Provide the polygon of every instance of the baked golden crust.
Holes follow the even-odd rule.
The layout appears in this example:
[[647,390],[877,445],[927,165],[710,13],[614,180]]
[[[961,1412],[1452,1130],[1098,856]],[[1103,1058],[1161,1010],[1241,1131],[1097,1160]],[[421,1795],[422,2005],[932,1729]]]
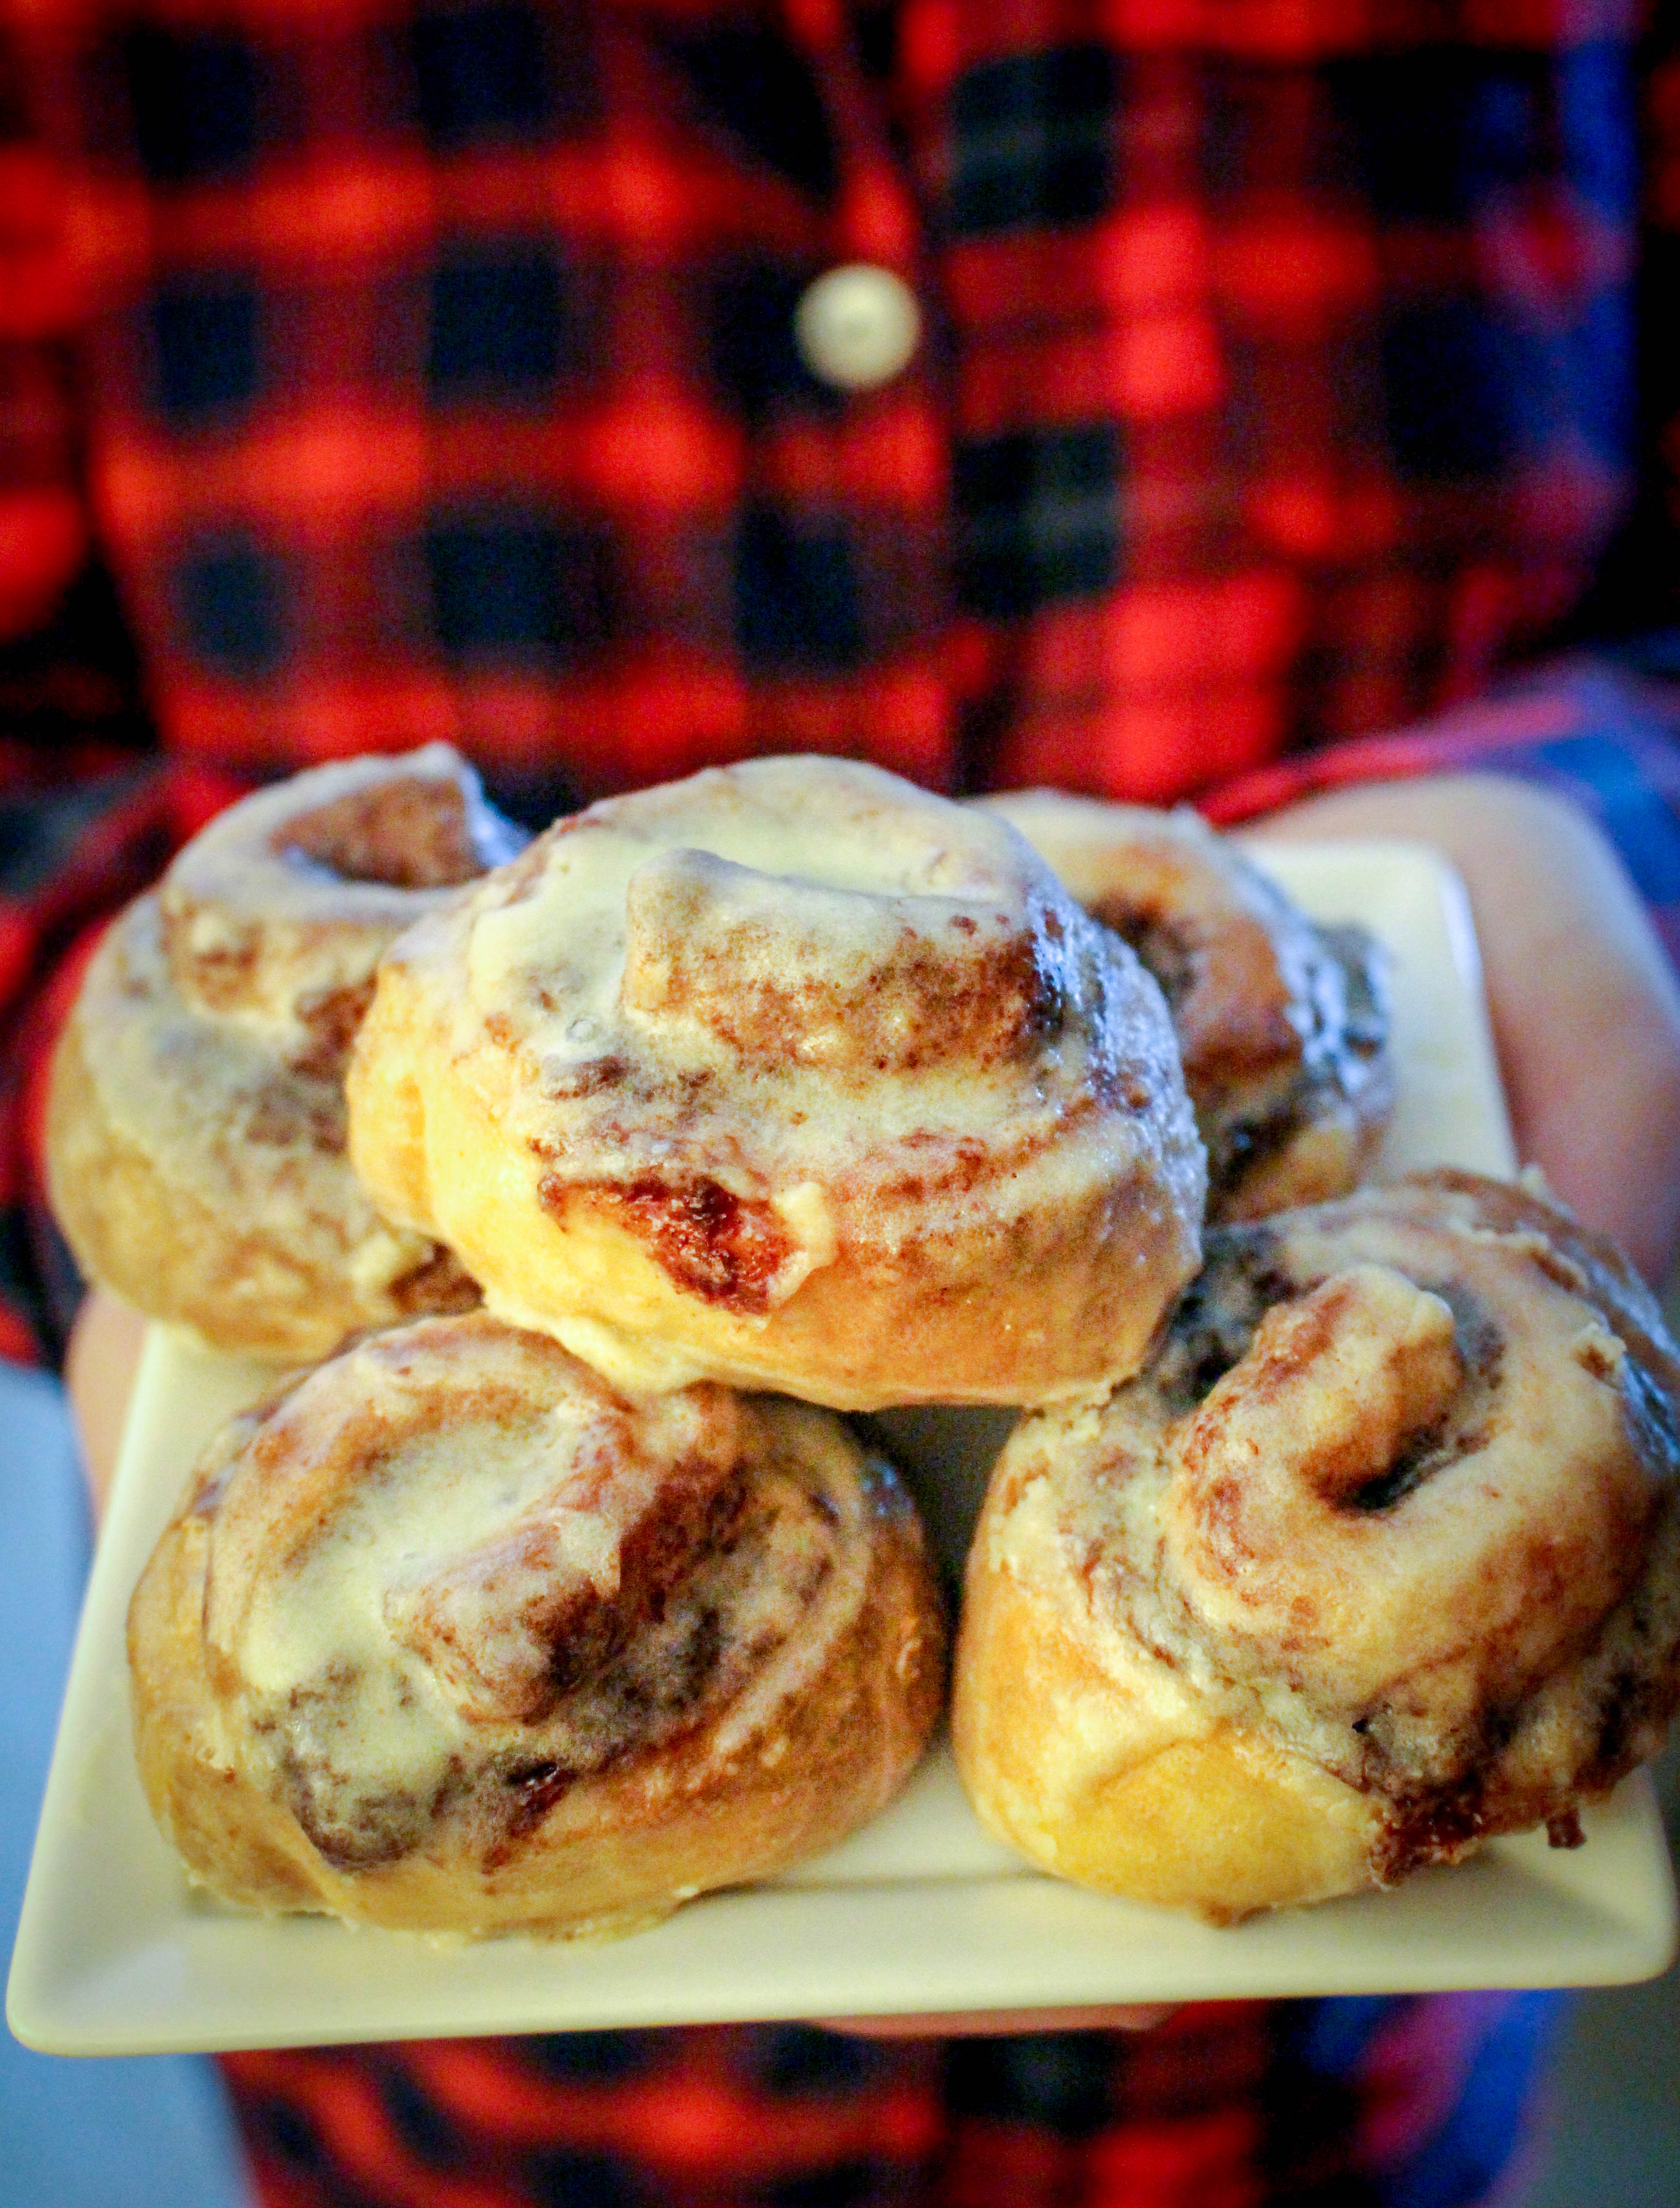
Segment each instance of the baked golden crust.
[[371,1336],[236,1421],[212,1444],[133,1598],[129,1641],[140,1770],[155,1815],[197,1877],[242,1905],[480,1936],[517,1929],[561,1935],[633,1930],[701,1891],[762,1875],[837,1839],[884,1804],[920,1755],[942,1697],[944,1627],[917,1520],[894,1475],[825,1413],[707,1386],[631,1406],[552,1341],[473,1313]]
[[1658,1749],[1680,1691],[1680,1367],[1650,1298],[1619,1257],[1534,1191],[1445,1171],[1209,1235],[1207,1267],[1176,1309],[1144,1372],[1106,1402],[1027,1420],[1001,1459],[972,1551],[953,1705],[958,1765],[982,1818],[1045,1866],[1101,1888],[1193,1908],[1213,1919],[1393,1882],[1419,1863],[1456,1861],[1489,1835],[1545,1822],[1561,1844],[1576,1838],[1575,1811]]
[[118,919],[95,954],[56,1055],[48,1106],[47,1161],[53,1207],[85,1271],[150,1315],[188,1326],[216,1347],[293,1359],[322,1356],[354,1329],[475,1302],[475,1287],[434,1241],[383,1221],[353,1178],[345,1153],[344,1060],[382,950],[395,934],[457,885],[517,849],[517,837],[487,813],[469,770],[438,745],[404,759],[350,761],[302,775],[231,807],[180,854],[159,887]]
[[352,1331],[432,1309],[465,1308],[478,1299],[475,1286],[434,1242],[385,1221],[353,1178],[344,1150],[344,1105],[339,1084],[282,1067],[245,1038],[220,1032],[182,1007],[167,977],[156,899],[146,897],[120,916],[99,949],[55,1053],[47,1108],[48,1179],[55,1213],[85,1273],[147,1314],[188,1328],[217,1348],[298,1361],[325,1354]]
[[1188,807],[1169,813],[1034,789],[982,801],[1025,835],[1091,914],[1130,943],[1165,992],[1183,1053],[1186,1078],[1209,1156],[1209,1220],[1240,1221],[1333,1197],[1354,1188],[1374,1153],[1394,1105],[1384,963],[1375,941],[1360,927],[1321,927],[1308,921],[1271,882]]
[[702,1374],[851,1410],[912,1400],[1041,1402],[1130,1371],[1196,1256],[1203,1163],[1160,994],[1125,949],[1090,922],[1008,830],[882,773],[840,760],[762,760],[601,805],[557,826],[457,908],[414,928],[387,952],[350,1068],[351,1149],[358,1173],[386,1213],[455,1248],[504,1317],[547,1329],[627,1386],[668,1387]]

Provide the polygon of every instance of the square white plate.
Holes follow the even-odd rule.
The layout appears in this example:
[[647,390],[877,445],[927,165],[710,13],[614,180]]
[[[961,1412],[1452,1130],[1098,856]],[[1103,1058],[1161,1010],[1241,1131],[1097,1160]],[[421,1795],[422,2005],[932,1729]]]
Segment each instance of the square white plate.
[[[1090,1894],[1030,1870],[981,1831],[942,1744],[883,1816],[837,1850],[773,1885],[702,1898],[657,1929],[613,1944],[549,1944],[522,1938],[455,1947],[322,1919],[238,1914],[194,1892],[151,1823],[130,1755],[123,1636],[128,1596],[208,1433],[266,1383],[263,1368],[200,1353],[154,1329],[145,1356],[108,1519],[92,1575],[11,1970],[7,2015],[19,2039],[48,2052],[95,2055],[798,2016],[1631,1981],[1662,1971],[1676,1949],[1675,1893],[1651,1786],[1641,1774],[1584,1820],[1587,1847],[1553,1852],[1540,1834],[1497,1842],[1465,1867],[1418,1875],[1400,1889],[1212,1929],[1185,1917]],[[1274,848],[1264,861],[1311,913],[1365,921],[1394,953],[1400,1104],[1381,1162],[1389,1170],[1443,1161],[1508,1173],[1512,1151],[1482,1006],[1476,948],[1462,889],[1431,852],[1408,844]],[[999,1413],[916,1411],[886,1417],[948,1563],[960,1558],[987,1467],[1009,1421]]]

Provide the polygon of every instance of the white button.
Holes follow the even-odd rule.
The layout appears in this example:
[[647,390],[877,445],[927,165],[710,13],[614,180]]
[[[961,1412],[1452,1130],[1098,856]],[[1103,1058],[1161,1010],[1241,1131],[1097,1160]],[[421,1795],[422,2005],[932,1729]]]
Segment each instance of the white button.
[[913,355],[920,336],[920,315],[914,293],[897,275],[878,266],[857,262],[836,267],[816,280],[804,294],[795,314],[794,333],[802,359],[818,378],[843,390],[861,391],[878,387],[899,374]]

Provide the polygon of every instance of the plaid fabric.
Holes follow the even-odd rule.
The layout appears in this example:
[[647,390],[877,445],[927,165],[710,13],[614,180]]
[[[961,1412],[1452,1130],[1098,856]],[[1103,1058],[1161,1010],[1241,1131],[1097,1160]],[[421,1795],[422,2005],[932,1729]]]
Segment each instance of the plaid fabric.
[[1671,309],[1680,276],[1680,12],[1665,0],[1650,0],[1635,65],[1639,92],[1641,231],[1635,301],[1637,331],[1636,434],[1640,458],[1631,509],[1600,567],[1581,614],[1585,633],[1627,636],[1673,629],[1680,619],[1680,560],[1675,554],[1680,527],[1680,329]]
[[[94,525],[148,656],[149,694],[170,747],[258,771],[332,753],[449,735],[512,777],[567,774],[586,793],[767,747],[865,751],[936,783],[1049,779],[1165,798],[1203,788],[1295,743],[1390,724],[1466,693],[1577,597],[1629,483],[1635,198],[1629,37],[1619,9],[1520,0],[1120,8],[1091,0],[910,0],[850,14],[830,0],[238,0],[152,10],[3,2],[33,68],[39,135],[13,147],[11,381],[35,393],[14,490],[15,562],[50,595]],[[908,373],[876,393],[841,399],[800,363],[791,312],[816,273],[857,258],[898,270],[921,292],[931,332]],[[67,429],[61,357],[74,337],[81,417]]]
[[936,2045],[875,2045],[799,2025],[602,2034],[231,2056],[225,2062],[263,2208],[1464,2208],[1494,2202],[1517,2172],[1512,2151],[1557,2003],[1549,1996],[1197,2007],[1151,2035],[1046,2034]]
[[790,317],[804,285],[836,261],[884,261],[913,279],[917,225],[840,20],[807,9],[794,40],[774,17],[741,10],[493,4],[416,10],[280,3],[140,26],[97,9],[44,27],[36,83],[60,170],[87,391],[87,486],[149,665],[159,723],[173,747],[259,771],[331,753],[447,736],[551,801],[557,767],[592,791],[768,747],[875,748],[934,782],[953,774],[941,653],[944,441],[926,359],[882,394],[843,405],[799,364]]

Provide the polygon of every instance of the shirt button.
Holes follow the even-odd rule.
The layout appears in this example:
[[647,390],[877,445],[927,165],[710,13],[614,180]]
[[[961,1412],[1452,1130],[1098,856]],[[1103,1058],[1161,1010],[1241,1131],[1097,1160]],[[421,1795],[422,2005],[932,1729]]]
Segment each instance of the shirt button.
[[794,318],[794,334],[800,355],[811,372],[822,381],[846,391],[866,391],[880,387],[898,375],[913,356],[920,336],[920,314],[911,287],[890,271],[871,264],[854,262],[832,269],[812,283],[799,302]]

